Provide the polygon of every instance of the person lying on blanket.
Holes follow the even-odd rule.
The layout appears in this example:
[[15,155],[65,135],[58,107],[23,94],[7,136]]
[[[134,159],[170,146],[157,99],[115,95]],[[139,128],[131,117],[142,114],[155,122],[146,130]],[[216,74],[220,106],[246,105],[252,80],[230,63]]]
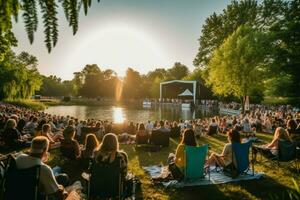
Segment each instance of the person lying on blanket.
[[[176,153],[170,153],[168,159],[169,169],[171,164],[172,165],[174,163],[176,167],[180,169],[180,170],[182,173],[185,167],[185,154],[184,150],[186,145],[191,146],[197,146],[197,143],[195,137],[194,131],[191,129],[185,129],[184,133],[183,134],[182,139],[179,145],[177,146]],[[171,172],[172,174],[172,171]]]
[[232,129],[227,132],[228,142],[230,142],[224,145],[223,152],[220,154],[212,153],[206,163],[206,165],[211,166],[227,167],[228,166],[231,164],[232,164],[232,143],[241,143],[241,139],[239,131],[235,130],[236,129]]

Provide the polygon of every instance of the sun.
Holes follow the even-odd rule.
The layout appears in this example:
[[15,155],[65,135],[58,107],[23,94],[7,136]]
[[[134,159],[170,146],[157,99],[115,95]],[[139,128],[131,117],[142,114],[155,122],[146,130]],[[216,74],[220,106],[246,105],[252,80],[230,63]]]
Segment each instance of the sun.
[[116,71],[119,75],[123,75],[128,67],[131,67],[140,72],[145,73],[155,67],[170,66],[171,62],[161,43],[158,38],[153,38],[143,30],[124,24],[114,24],[94,30],[91,30],[85,37],[76,47],[74,51],[70,52],[65,65],[66,66],[65,70],[70,71],[79,71],[87,64],[98,64],[99,67],[111,68]]

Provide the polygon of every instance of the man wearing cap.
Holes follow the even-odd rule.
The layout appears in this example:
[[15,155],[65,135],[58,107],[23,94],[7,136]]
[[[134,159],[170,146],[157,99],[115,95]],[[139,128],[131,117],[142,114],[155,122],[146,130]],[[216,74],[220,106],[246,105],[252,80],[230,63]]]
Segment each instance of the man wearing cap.
[[56,180],[52,170],[49,166],[44,163],[48,158],[49,156],[48,151],[49,145],[49,141],[46,137],[42,136],[38,136],[33,139],[31,145],[30,153],[28,155],[26,154],[21,154],[17,156],[16,160],[16,164],[18,169],[24,169],[39,165],[41,166],[40,170],[40,180],[39,178],[40,183],[41,191],[45,193],[47,195],[52,195],[56,198],[54,199],[64,199],[65,195],[64,190],[62,186],[58,184]]

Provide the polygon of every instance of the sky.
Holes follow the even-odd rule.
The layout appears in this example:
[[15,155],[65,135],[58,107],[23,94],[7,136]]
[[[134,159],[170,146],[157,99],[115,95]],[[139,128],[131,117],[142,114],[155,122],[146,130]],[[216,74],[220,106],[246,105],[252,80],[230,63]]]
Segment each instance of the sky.
[[39,23],[38,30],[35,35],[34,43],[30,46],[21,16],[18,23],[14,25],[13,31],[18,40],[18,47],[13,49],[18,53],[25,51],[37,57],[39,62],[38,67],[41,74],[48,75],[55,75],[65,80],[69,80],[73,78],[73,72],[81,71],[86,64],[96,64],[103,70],[110,68],[114,70],[119,76],[123,76],[129,66],[143,74],[158,67],[171,68],[175,62],[180,62],[188,66],[191,71],[194,69],[193,60],[196,56],[199,45],[198,41],[205,19],[215,12],[220,13],[230,2],[230,0],[103,0],[99,3],[95,0],[93,0],[92,6],[89,11],[87,16],[84,16],[82,8],[79,20],[79,29],[74,37],[72,33],[72,29],[68,25],[61,7],[58,11],[59,27],[59,37],[57,45],[49,54],[44,43],[43,27],[41,23],[43,19],[39,18]]

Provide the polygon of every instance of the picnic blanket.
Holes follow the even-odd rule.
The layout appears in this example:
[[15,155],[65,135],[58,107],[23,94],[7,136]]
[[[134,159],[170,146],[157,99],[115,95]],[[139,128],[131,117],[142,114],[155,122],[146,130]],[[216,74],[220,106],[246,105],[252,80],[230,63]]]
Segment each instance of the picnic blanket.
[[[162,182],[162,185],[167,188],[179,188],[193,186],[209,185],[218,184],[222,184],[226,183],[242,181],[249,180],[259,179],[265,174],[260,172],[255,172],[253,176],[251,171],[249,170],[247,173],[239,175],[239,176],[235,178],[231,178],[230,176],[226,175],[222,172],[211,171],[210,174],[210,179],[209,179],[207,174],[204,179],[196,180],[181,181],[173,180]],[[164,168],[163,166],[155,165],[153,166],[143,167],[143,168],[151,177],[152,178],[159,176]]]

